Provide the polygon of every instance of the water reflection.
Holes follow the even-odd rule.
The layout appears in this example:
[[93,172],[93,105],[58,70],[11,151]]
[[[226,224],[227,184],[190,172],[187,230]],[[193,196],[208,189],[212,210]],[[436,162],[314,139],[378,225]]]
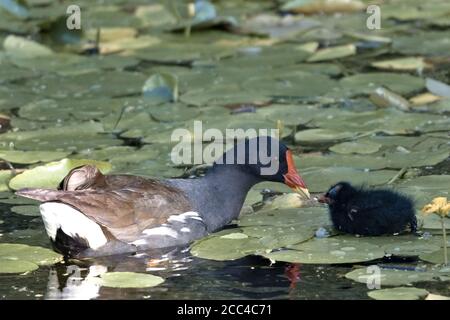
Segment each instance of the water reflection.
[[64,284],[60,282],[57,271],[53,269],[50,269],[46,296],[45,294],[45,299],[56,300],[54,299],[63,300],[89,300],[98,297],[101,285],[98,277],[107,272],[107,267],[102,265],[96,265],[89,267],[87,275],[83,278],[81,274],[85,269],[75,265],[69,265],[67,268],[67,274],[71,275],[67,279]]
[[51,268],[49,272],[48,281],[45,299],[58,300],[85,300],[94,299],[100,297],[100,291],[102,287],[100,277],[107,272],[138,272],[143,273],[148,272],[165,278],[179,276],[181,271],[187,270],[192,259],[189,257],[187,249],[170,249],[163,251],[154,251],[128,256],[119,256],[103,257],[95,259],[83,261],[70,261],[66,264]]

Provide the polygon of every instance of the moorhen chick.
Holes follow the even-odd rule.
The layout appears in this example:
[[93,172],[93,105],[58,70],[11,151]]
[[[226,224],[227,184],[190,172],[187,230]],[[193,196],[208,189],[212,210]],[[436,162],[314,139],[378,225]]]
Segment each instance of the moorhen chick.
[[319,202],[328,204],[330,216],[334,227],[338,230],[347,233],[365,236],[375,236],[401,233],[405,231],[409,228],[411,232],[416,232],[417,224],[413,201],[408,197],[399,193],[385,189],[368,190],[361,187],[356,188],[347,182],[339,182],[331,187],[326,194],[319,198]]
[[[44,202],[40,207],[46,231],[55,249],[65,255],[78,258],[109,255],[185,245],[221,228],[238,217],[247,193],[252,186],[263,181],[273,181],[283,183],[309,198],[309,193],[304,182],[296,170],[291,151],[282,143],[272,137],[258,137],[240,141],[218,159],[204,176],[192,179],[167,179],[159,180],[129,175],[104,175],[94,166],[84,166],[73,169],[60,184],[59,190],[43,189],[24,189],[17,191],[18,195]],[[269,167],[277,169],[268,171]]]

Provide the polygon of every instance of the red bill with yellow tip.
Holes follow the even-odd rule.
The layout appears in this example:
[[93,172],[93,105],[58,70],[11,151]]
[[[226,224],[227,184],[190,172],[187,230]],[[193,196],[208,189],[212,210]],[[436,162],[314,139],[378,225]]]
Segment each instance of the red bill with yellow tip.
[[288,167],[288,172],[284,175],[283,175],[285,184],[308,199],[310,198],[310,194],[307,188],[305,183],[301,177],[298,173],[293,158],[291,150],[287,150],[285,155]]

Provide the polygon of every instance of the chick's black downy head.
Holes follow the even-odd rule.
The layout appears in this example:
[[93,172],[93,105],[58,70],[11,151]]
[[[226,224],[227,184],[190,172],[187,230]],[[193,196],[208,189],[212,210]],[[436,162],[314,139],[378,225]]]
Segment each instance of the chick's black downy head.
[[350,183],[346,182],[340,182],[330,187],[328,191],[324,195],[319,198],[319,202],[325,203],[332,206],[337,203],[341,203],[347,201],[357,193],[357,189],[354,188]]
[[334,226],[338,230],[347,233],[370,236],[383,235],[401,233],[408,229],[412,232],[416,231],[417,225],[413,201],[409,197],[394,191],[387,189],[368,189],[360,187],[356,188],[347,182],[339,182],[331,187],[318,201],[328,204],[330,216]]

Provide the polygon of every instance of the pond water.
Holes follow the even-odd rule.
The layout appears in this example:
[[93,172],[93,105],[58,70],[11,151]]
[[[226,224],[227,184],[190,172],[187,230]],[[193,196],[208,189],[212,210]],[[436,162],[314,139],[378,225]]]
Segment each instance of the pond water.
[[[27,0],[16,6],[0,0],[0,270],[9,270],[0,274],[0,299],[368,299],[372,296],[362,275],[373,264],[382,269],[382,289],[408,287],[406,298],[424,298],[429,293],[450,297],[450,270],[442,266],[443,233],[438,216],[422,216],[418,211],[435,197],[450,197],[450,32],[450,4],[445,0],[385,0],[381,6],[380,29],[369,28],[367,7],[372,1],[318,1],[306,7],[302,1],[197,1],[189,6],[183,1],[114,0],[105,5],[104,1],[79,0],[81,29],[68,30],[66,9],[73,1]],[[366,239],[334,234],[324,207],[299,208],[287,198],[263,198],[261,191],[291,192],[287,187],[271,183],[253,187],[246,200],[245,209],[258,212],[244,215],[225,230],[194,245],[164,253],[151,253],[91,260],[58,262],[60,258],[36,247],[51,249],[35,202],[15,197],[12,191],[27,187],[54,188],[71,168],[93,161],[105,173],[125,173],[163,178],[196,175],[204,168],[191,165],[175,165],[170,155],[176,142],[170,140],[173,130],[181,128],[193,135],[194,120],[202,121],[203,128],[281,129],[279,137],[293,150],[296,163],[312,194],[322,193],[339,180],[350,179],[353,183],[394,188],[414,198],[421,234]],[[132,272],[159,276],[165,281],[149,288],[117,288],[98,284],[102,274],[111,272]],[[332,235],[320,242],[313,236],[320,226]],[[444,217],[447,233],[450,228],[449,219]],[[9,247],[6,243],[32,245]]]

